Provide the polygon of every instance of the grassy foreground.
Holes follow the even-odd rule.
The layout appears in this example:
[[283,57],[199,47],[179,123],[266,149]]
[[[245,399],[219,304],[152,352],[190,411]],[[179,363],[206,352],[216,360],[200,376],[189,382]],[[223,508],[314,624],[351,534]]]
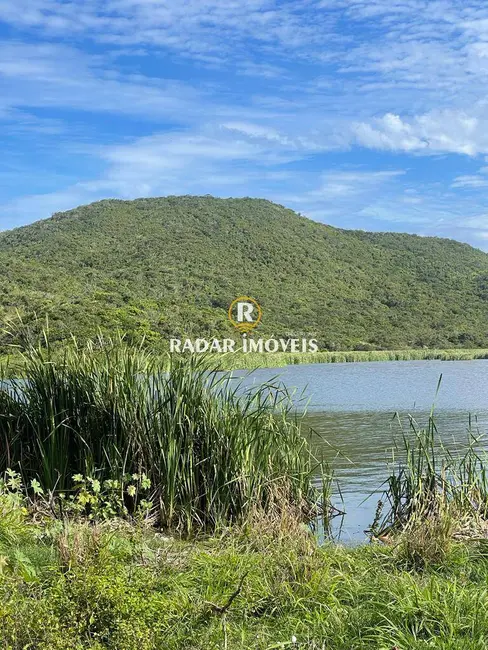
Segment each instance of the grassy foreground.
[[263,522],[256,527],[188,543],[115,521],[95,526],[82,523],[42,525],[17,521],[16,529],[3,527],[0,557],[0,647],[6,650],[210,650],[270,650],[279,648],[353,650],[358,649],[405,650],[433,648],[471,650],[486,648],[488,633],[488,544],[484,541],[453,544],[442,563],[430,563],[419,570],[411,569],[400,545],[395,548],[376,545],[351,549],[329,545],[318,547],[305,534],[279,535]]
[[425,430],[414,430],[415,440],[405,437],[403,454],[384,483],[385,493],[370,531],[378,542],[353,549],[327,543],[320,548],[312,532],[313,524],[333,516],[330,475],[324,476],[323,489],[314,488],[317,472],[327,469],[313,458],[299,421],[287,407],[288,397],[279,385],[269,384],[244,392],[200,358],[173,360],[169,368],[142,349],[100,340],[80,349],[74,342],[60,358],[45,347],[30,347],[21,354],[22,379],[13,382],[6,369],[0,385],[0,648],[7,650],[269,650],[283,648],[358,650],[455,649],[485,649],[488,628],[488,463],[474,434],[469,435],[464,454],[453,456],[438,446],[434,414]]

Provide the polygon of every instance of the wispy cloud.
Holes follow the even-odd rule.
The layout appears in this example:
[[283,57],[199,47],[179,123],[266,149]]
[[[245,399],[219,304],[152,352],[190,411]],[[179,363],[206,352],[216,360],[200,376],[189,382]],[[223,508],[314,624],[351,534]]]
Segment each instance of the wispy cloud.
[[319,197],[323,199],[334,199],[338,197],[345,197],[354,198],[377,191],[379,187],[405,173],[403,170],[394,170],[390,171],[330,171],[322,173],[320,187],[308,193],[308,197]]
[[139,75],[124,75],[106,66],[103,57],[84,54],[79,50],[60,44],[31,44],[16,42],[0,44],[0,89],[4,91],[0,95],[0,107],[43,108],[67,108],[98,113],[120,113],[161,119],[185,114],[185,121],[197,112],[197,103],[202,100],[202,94],[188,83]]
[[456,188],[466,188],[470,190],[484,188],[488,186],[488,166],[484,166],[479,168],[477,174],[471,174],[461,175],[454,178],[451,187]]
[[[468,226],[466,220],[485,213],[483,193],[488,175],[477,160],[488,153],[488,5],[480,0],[426,2],[421,0],[185,0],[179,3],[165,0],[17,0],[0,0],[0,20],[9,26],[0,48],[0,123],[6,127],[3,142],[6,153],[0,163],[0,178],[9,189],[0,199],[2,224],[12,225],[48,215],[52,211],[105,196],[132,196],[190,192],[226,195],[264,195],[336,225],[379,228],[402,227],[424,233],[436,231],[472,240],[485,230]],[[25,186],[34,176],[35,160],[44,173],[30,193]],[[15,181],[12,169],[27,170]]]

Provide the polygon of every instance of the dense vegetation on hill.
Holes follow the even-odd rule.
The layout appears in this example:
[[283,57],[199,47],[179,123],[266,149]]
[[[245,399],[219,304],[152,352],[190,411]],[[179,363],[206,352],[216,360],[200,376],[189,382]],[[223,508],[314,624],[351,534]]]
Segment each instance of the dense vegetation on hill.
[[[3,324],[20,314],[26,324],[49,313],[51,336],[59,341],[71,332],[84,339],[100,330],[122,329],[135,341],[143,336],[160,346],[171,336],[233,336],[235,331],[227,319],[227,307],[239,295],[252,295],[263,307],[263,320],[257,331],[264,336],[315,336],[326,349],[371,349],[417,347],[488,347],[488,255],[470,246],[446,239],[344,230],[313,222],[279,205],[260,199],[222,199],[187,196],[131,200],[106,200],[83,206],[16,230],[0,233],[0,317]],[[10,338],[4,334],[1,342],[4,346]]]

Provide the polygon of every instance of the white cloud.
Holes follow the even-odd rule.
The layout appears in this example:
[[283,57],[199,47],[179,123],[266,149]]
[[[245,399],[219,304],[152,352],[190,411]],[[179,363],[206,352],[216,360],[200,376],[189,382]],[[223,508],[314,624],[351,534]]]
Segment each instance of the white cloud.
[[162,79],[152,79],[147,77],[122,75],[113,69],[105,67],[103,58],[99,56],[89,56],[71,47],[63,45],[35,45],[23,43],[2,43],[0,47],[0,92],[0,107],[12,107],[73,108],[89,112],[108,112],[159,118],[184,114],[187,121],[198,112],[198,103],[203,101],[201,92],[184,83]]
[[286,68],[276,65],[264,63],[259,63],[251,61],[244,61],[239,66],[238,71],[243,75],[254,77],[261,77],[269,80],[272,79],[286,79],[288,76]]
[[286,146],[294,146],[289,138],[279,133],[277,130],[257,124],[242,122],[227,122],[222,125],[223,128],[232,131],[236,132],[257,140],[266,140]]
[[307,197],[319,197],[322,199],[333,199],[337,197],[356,197],[365,193],[369,195],[387,182],[392,180],[406,173],[402,170],[382,171],[357,171],[329,171],[322,174],[321,179],[321,184],[319,188],[309,193]]
[[88,193],[83,186],[75,184],[61,191],[39,194],[30,194],[9,201],[0,206],[0,231],[32,222],[51,215],[55,212],[67,210],[84,203],[88,200],[92,201],[103,197],[103,195],[99,195]]
[[[268,196],[331,222],[354,225],[351,215],[367,224],[425,224],[459,233],[464,218],[474,217],[484,208],[478,191],[486,187],[488,174],[460,166],[455,178],[439,175],[440,187],[426,186],[411,194],[413,181],[390,156],[391,152],[417,155],[460,154],[464,159],[488,152],[488,5],[480,0],[258,0],[69,0],[0,0],[0,19],[10,25],[10,33],[29,42],[4,42],[0,47],[0,119],[8,120],[13,134],[24,131],[52,136],[51,145],[93,161],[93,173],[84,172],[85,182],[63,184],[56,169],[49,185],[59,190],[3,203],[3,216],[25,221],[57,209],[109,195],[125,197],[186,192]],[[373,154],[370,163],[352,166],[357,146],[389,154]],[[119,131],[106,116],[125,121]],[[331,152],[348,152],[335,164]],[[92,116],[101,113],[100,125]]]
[[484,151],[488,150],[488,133],[486,133],[487,120],[482,121],[461,111],[444,110],[446,111],[436,111],[404,120],[398,115],[389,113],[368,123],[357,123],[353,127],[357,143],[367,147],[397,151],[437,153],[442,152],[465,154],[472,156]]
[[482,230],[488,230],[488,214],[481,214],[483,215],[478,215],[466,218],[462,220],[462,225],[466,228],[470,228]]
[[462,175],[455,177],[451,185],[451,187],[455,188],[472,189],[484,188],[488,186],[488,167],[484,166],[479,169],[477,174],[472,174]]
[[62,190],[42,195],[25,196],[0,205],[0,221],[9,218],[17,224],[49,216],[54,211],[63,210],[106,197],[133,198],[148,196],[191,193],[196,194],[212,193],[222,196],[264,195],[294,177],[285,170],[280,170],[280,165],[294,159],[297,155],[275,150],[276,143],[266,138],[245,137],[243,132],[232,129],[211,128],[201,132],[183,131],[156,134],[135,139],[125,144],[98,146],[86,146],[82,152],[89,154],[105,164],[104,174],[90,180],[76,183]]
[[454,188],[483,188],[488,186],[488,178],[477,175],[462,175],[455,178],[451,186]]
[[[488,88],[488,63],[483,15],[488,21],[488,9],[477,0],[426,3],[419,0],[338,0],[323,2],[316,0],[228,0],[186,0],[183,4],[161,0],[120,0],[102,1],[19,0],[14,7],[8,0],[0,0],[0,18],[16,27],[61,40],[55,45],[6,44],[0,50],[0,74],[10,83],[0,87],[4,107],[71,107],[87,111],[114,112],[160,119],[169,116],[185,126],[213,113],[218,119],[236,112],[231,121],[250,122],[271,133],[270,123],[258,124],[270,106],[276,112],[273,127],[286,147],[291,142],[313,151],[343,148],[356,144],[377,149],[423,153],[452,152],[471,155],[488,150],[485,100]],[[214,85],[196,89],[189,84],[164,79],[162,52],[169,50],[199,60],[214,69],[222,67],[274,83],[263,93],[229,95]],[[124,50],[140,46],[138,56],[150,57],[158,72],[152,77],[122,71],[114,65],[117,44]],[[110,64],[100,55],[90,57],[64,44],[68,39],[74,44],[88,38],[113,45]],[[319,73],[310,79],[311,70]]]
[[174,49],[186,55],[217,63],[223,52],[231,52],[238,46],[243,47],[243,41],[251,38],[260,46],[278,45],[287,49],[323,42],[323,32],[329,21],[328,16],[318,9],[317,2],[306,0],[305,4],[297,2],[282,2],[278,0],[186,0],[180,3],[169,0],[114,0],[110,2],[77,0],[67,3],[57,0],[19,0],[14,7],[8,0],[1,0],[0,5],[0,19],[21,28],[33,28],[51,35],[82,34],[101,42],[124,45],[133,44],[146,44]]

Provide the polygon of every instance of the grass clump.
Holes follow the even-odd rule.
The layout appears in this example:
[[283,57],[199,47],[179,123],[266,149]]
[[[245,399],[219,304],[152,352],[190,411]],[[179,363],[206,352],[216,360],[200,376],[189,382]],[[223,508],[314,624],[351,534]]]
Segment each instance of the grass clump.
[[[33,483],[45,494],[84,491],[87,512],[92,513],[99,504],[100,493],[112,492],[111,503],[117,505],[113,514],[134,513],[140,505],[154,511],[162,527],[186,533],[242,522],[258,508],[266,512],[293,505],[304,522],[328,511],[327,483],[320,494],[312,485],[312,477],[318,466],[301,431],[301,421],[292,413],[289,397],[280,385],[271,383],[248,391],[204,358],[161,358],[139,348],[121,343],[99,339],[81,348],[74,341],[61,356],[53,354],[49,346],[29,346],[22,354],[20,380],[11,379],[5,366],[0,384],[0,471],[12,468],[21,473],[26,485]],[[119,490],[119,499],[112,498]]]
[[[413,434],[413,443],[408,435],[403,435],[403,459],[386,481],[385,501],[380,501],[372,532],[375,537],[394,544],[406,561],[416,568],[427,563],[441,563],[449,553],[456,539],[477,540],[488,537],[488,469],[486,453],[481,448],[481,439],[470,428],[464,449],[454,452],[445,447],[437,430],[435,417],[432,411],[426,428],[418,428],[416,422],[410,417],[410,429]],[[386,503],[387,509],[383,517],[383,508]]]

